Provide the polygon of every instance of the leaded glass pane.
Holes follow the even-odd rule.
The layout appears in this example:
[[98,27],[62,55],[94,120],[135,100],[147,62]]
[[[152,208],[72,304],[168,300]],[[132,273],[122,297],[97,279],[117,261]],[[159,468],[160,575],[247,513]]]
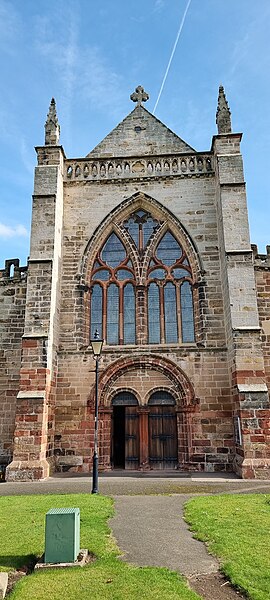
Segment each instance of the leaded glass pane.
[[129,392],[118,392],[114,397],[112,401],[112,405],[115,406],[131,406],[138,405],[138,402],[134,394],[133,394]]
[[154,279],[152,278],[163,279],[166,277],[167,271],[166,273],[165,269],[164,269],[159,268],[155,269],[150,273],[149,278]]
[[166,343],[173,343],[178,341],[177,315],[176,308],[176,289],[174,285],[170,282],[165,285],[164,290],[164,303],[165,325],[165,337]]
[[93,286],[91,296],[91,337],[94,337],[95,330],[97,329],[101,337],[102,331],[102,289],[100,285],[97,284]]
[[173,278],[174,277],[176,279],[181,279],[181,278],[190,276],[190,274],[187,270],[179,268],[177,268],[172,271]]
[[135,343],[135,297],[134,288],[132,284],[127,284],[124,288],[124,344],[130,344]]
[[156,252],[156,256],[166,265],[172,265],[178,260],[179,260],[182,255],[182,250],[179,244],[170,232],[167,232],[163,237],[158,245]]
[[161,390],[160,391],[154,392],[151,396],[148,402],[149,405],[174,405],[176,404],[175,400],[172,395],[169,392]]
[[194,323],[193,302],[192,291],[190,283],[186,281],[182,284],[181,289],[181,305],[182,327],[182,342],[193,342],[195,339],[194,327]]
[[109,279],[110,277],[110,272],[104,269],[102,269],[93,275],[93,279],[96,280],[105,281]]
[[124,269],[119,269],[116,274],[116,276],[118,280],[133,279],[133,275],[128,270]]
[[149,343],[160,343],[160,308],[159,289],[156,283],[150,283],[148,290],[148,329]]
[[106,242],[102,250],[101,257],[104,262],[106,262],[109,266],[114,268],[124,260],[126,256],[126,251],[122,243],[119,239],[115,233],[112,233]]
[[112,284],[108,286],[107,303],[107,344],[119,344],[119,290],[116,284]]
[[135,243],[136,247],[138,247],[139,243],[139,225],[137,221],[136,222],[135,217],[134,215],[130,217],[124,224],[130,235]]
[[143,240],[144,246],[145,248],[158,222],[150,217],[149,217],[145,223],[144,222],[142,226],[143,228]]

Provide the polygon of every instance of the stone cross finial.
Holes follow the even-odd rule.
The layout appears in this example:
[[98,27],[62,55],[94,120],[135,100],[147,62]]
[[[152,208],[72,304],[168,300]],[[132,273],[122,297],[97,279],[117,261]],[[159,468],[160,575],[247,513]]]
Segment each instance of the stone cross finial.
[[218,133],[229,133],[232,131],[231,122],[231,115],[227,100],[225,94],[223,86],[220,85],[219,89],[218,104],[216,116],[216,122],[218,129]]
[[142,86],[138,86],[135,90],[130,96],[130,98],[133,102],[137,102],[137,106],[141,106],[142,102],[146,102],[149,98],[149,94],[146,92]]
[[49,109],[45,126],[45,145],[58,145],[60,136],[60,127],[58,121],[56,110],[56,105],[55,100],[56,99],[52,98]]

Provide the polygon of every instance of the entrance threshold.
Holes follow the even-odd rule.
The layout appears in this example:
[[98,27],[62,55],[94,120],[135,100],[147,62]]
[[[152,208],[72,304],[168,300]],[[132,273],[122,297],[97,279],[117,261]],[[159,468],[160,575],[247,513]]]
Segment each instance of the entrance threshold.
[[165,471],[160,469],[156,470],[138,471],[140,470],[132,471],[121,469],[114,469],[110,471],[102,471],[99,475],[100,478],[115,478],[119,477],[126,478],[144,478],[142,479],[151,478],[160,478],[164,479],[167,478],[171,479],[173,478],[177,479],[182,478],[191,478],[192,473],[183,471],[173,470],[166,469]]

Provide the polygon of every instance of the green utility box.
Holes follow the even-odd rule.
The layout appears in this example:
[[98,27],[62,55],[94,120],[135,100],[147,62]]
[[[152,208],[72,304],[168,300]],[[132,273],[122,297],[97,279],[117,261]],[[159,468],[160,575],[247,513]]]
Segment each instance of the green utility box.
[[45,539],[45,563],[57,563],[72,562],[76,561],[78,555],[80,550],[80,508],[58,508],[49,510],[46,514]]

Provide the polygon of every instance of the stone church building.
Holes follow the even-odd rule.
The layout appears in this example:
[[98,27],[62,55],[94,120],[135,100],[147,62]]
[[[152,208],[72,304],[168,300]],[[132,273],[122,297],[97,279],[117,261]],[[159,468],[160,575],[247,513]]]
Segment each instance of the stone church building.
[[219,89],[216,133],[209,151],[197,152],[143,107],[148,95],[140,85],[130,97],[137,104],[127,117],[84,158],[68,159],[59,141],[60,132],[54,99],[51,103],[45,127],[45,145],[38,147],[34,184],[30,254],[27,267],[21,267],[18,259],[7,260],[0,276],[1,328],[0,465],[5,466],[8,481],[42,479],[54,471],[89,472],[92,468],[94,437],[95,367],[90,342],[97,328],[104,341],[99,367],[99,469],[177,469],[185,471],[234,471],[244,478],[270,478],[270,414],[268,390],[270,383],[270,247],[263,256],[250,243],[244,175],[240,150],[241,134],[232,132],[230,112],[223,88]]

